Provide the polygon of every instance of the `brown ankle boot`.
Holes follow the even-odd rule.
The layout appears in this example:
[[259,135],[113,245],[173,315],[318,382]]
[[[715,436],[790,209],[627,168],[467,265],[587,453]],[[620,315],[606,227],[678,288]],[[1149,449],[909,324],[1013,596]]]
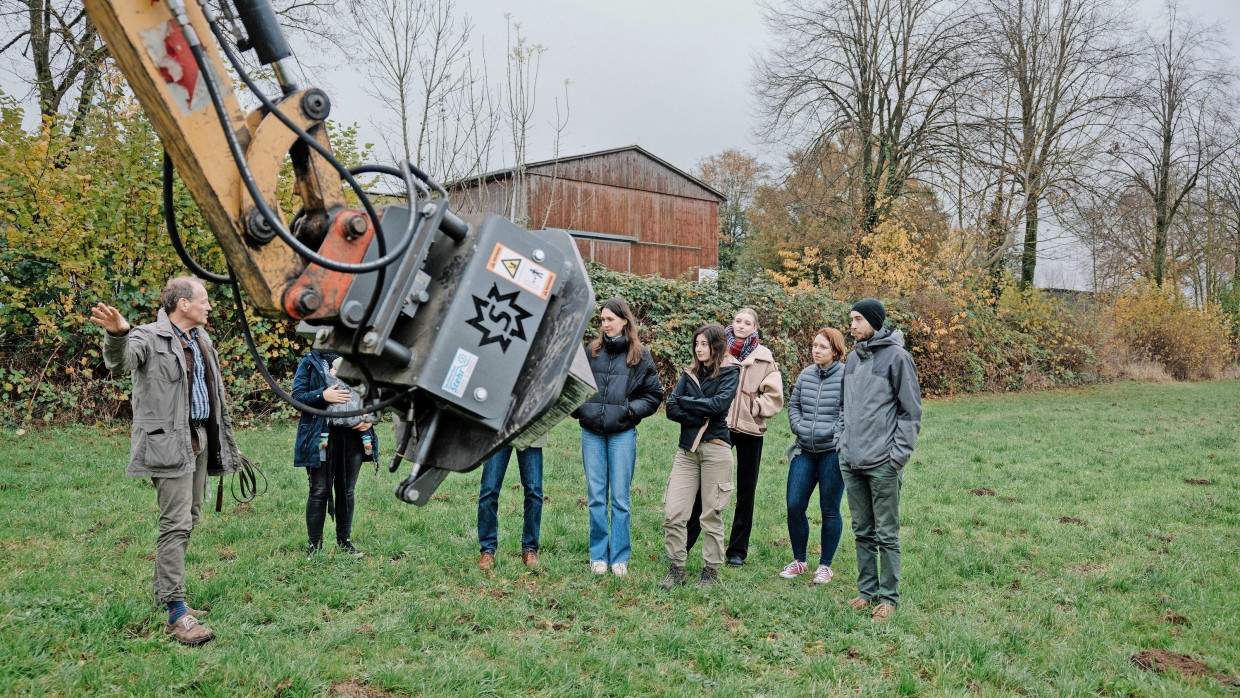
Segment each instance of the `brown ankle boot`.
[[718,571],[716,567],[710,566],[706,566],[702,569],[697,586],[698,589],[708,589],[714,586],[718,578]]
[[683,565],[671,564],[667,574],[659,585],[659,589],[669,590],[677,585],[684,584],[686,579],[686,572]]
[[194,616],[185,613],[176,622],[167,624],[164,630],[165,634],[172,635],[182,644],[189,646],[198,646],[210,641],[215,637],[214,633],[208,628],[200,624]]

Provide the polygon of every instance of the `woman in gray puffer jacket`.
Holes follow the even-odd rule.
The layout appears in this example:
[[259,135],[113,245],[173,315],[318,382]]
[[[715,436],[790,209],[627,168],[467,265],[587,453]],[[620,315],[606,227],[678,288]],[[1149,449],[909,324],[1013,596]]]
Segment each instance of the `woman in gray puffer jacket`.
[[781,577],[792,579],[806,572],[807,546],[809,527],[806,511],[813,488],[818,487],[822,520],[820,561],[813,580],[817,585],[829,582],[833,575],[831,566],[842,532],[840,505],[845,490],[839,467],[837,426],[843,377],[844,339],[842,333],[832,328],[822,328],[814,336],[812,352],[814,363],[802,370],[795,382],[788,405],[788,413],[795,442],[791,448],[786,497],[788,529],[794,558],[780,573]]

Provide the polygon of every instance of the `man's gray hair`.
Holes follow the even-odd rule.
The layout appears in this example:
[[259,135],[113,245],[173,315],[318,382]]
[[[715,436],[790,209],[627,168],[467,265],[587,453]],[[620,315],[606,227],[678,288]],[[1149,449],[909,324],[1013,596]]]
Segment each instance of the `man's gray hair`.
[[179,276],[169,280],[160,295],[161,304],[166,313],[170,314],[174,312],[180,299],[191,300],[196,289],[200,287],[204,288],[199,280],[191,276]]

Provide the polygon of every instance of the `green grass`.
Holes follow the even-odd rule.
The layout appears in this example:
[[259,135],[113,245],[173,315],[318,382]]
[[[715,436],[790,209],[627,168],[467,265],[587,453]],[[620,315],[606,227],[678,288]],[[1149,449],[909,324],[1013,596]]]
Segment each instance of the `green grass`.
[[[270,477],[272,489],[249,509],[227,499],[223,515],[208,511],[192,539],[188,560],[190,601],[209,608],[218,639],[201,649],[182,648],[161,635],[162,619],[148,607],[157,509],[149,483],[124,477],[128,426],[0,433],[0,694],[91,694],[319,695],[344,681],[398,694],[451,695],[968,695],[1208,695],[1230,690],[1218,680],[1146,673],[1127,661],[1139,649],[1162,648],[1197,656],[1214,672],[1240,674],[1240,511],[1238,461],[1240,382],[1163,385],[1116,384],[1083,390],[937,401],[927,405],[921,441],[904,479],[902,607],[888,624],[878,625],[843,605],[855,592],[855,551],[847,528],[836,559],[837,579],[821,589],[775,576],[789,558],[783,501],[787,424],[780,416],[768,436],[750,564],[723,572],[721,586],[705,593],[689,587],[660,594],[662,494],[674,450],[674,426],[659,414],[639,427],[639,459],[634,483],[633,562],[627,579],[589,575],[584,485],[575,423],[557,426],[547,451],[541,573],[527,574],[519,562],[520,495],[514,462],[502,497],[499,566],[492,574],[476,570],[475,504],[480,471],[449,477],[429,507],[413,508],[393,499],[394,476],[363,471],[353,540],[372,554],[360,562],[335,553],[304,561],[305,475],[291,466],[292,423],[242,432],[239,443]],[[1188,617],[1191,626],[1159,622],[1167,608]],[[1208,478],[1212,485],[1186,485],[1185,478]],[[700,565],[700,547],[690,557],[691,573]],[[810,557],[817,555],[815,515]]]

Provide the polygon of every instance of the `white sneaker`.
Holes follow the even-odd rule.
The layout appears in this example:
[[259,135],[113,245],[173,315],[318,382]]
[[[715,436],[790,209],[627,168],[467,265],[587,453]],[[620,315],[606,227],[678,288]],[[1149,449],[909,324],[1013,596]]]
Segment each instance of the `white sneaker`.
[[620,563],[616,563],[611,566],[611,571],[615,576],[620,577],[627,575],[628,570],[627,563],[621,562]]
[[806,563],[798,560],[794,560],[785,567],[779,574],[780,577],[787,579],[792,579],[804,573],[808,570]]
[[608,566],[606,562],[597,560],[590,563],[592,573],[596,575],[604,575],[608,570]]
[[830,582],[833,577],[833,571],[828,565],[819,565],[815,572],[812,580],[814,584],[825,584]]

